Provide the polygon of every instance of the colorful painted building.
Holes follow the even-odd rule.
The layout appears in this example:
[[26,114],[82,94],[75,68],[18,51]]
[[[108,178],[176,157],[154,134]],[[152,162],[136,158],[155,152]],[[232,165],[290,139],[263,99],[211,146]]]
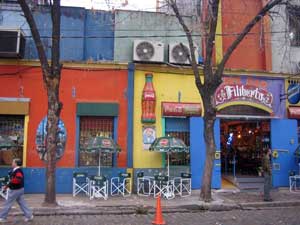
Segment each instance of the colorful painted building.
[[[71,192],[72,174],[74,170],[86,171],[90,173],[96,173],[98,162],[96,153],[92,154],[85,152],[84,143],[88,137],[92,135],[113,137],[123,150],[118,154],[108,154],[103,156],[101,162],[104,167],[103,171],[110,175],[126,170],[130,153],[128,146],[129,139],[128,128],[128,86],[127,65],[117,64],[88,64],[64,63],[60,91],[60,98],[63,104],[61,115],[60,132],[61,132],[60,141],[61,147],[57,153],[60,158],[57,164],[57,189],[58,193]],[[39,63],[30,61],[5,61],[1,61],[0,69],[1,73],[0,82],[0,107],[1,139],[10,136],[15,143],[2,142],[9,146],[2,146],[1,155],[1,175],[6,174],[12,158],[17,156],[22,158],[26,177],[26,192],[43,193],[45,189],[45,177],[43,143],[44,120],[47,110],[47,102],[46,93],[43,87],[42,77]]]
[[[218,112],[215,127],[216,149],[212,184],[212,188],[222,188],[221,178],[240,180],[246,176],[248,183],[256,183],[260,180],[261,160],[264,149],[269,148],[273,150],[273,187],[287,186],[289,172],[297,169],[294,153],[298,145],[297,130],[297,121],[287,118],[286,100],[280,96],[285,92],[285,81],[288,75],[260,72],[225,71],[223,84],[218,88],[215,97]],[[204,170],[205,146],[203,135],[204,126],[202,116],[203,107],[197,90],[194,83],[194,77],[190,69],[175,69],[171,67],[165,66],[135,64],[135,68],[129,69],[129,74],[134,73],[134,107],[133,118],[134,122],[133,151],[133,167],[136,172],[141,171],[147,174],[160,173],[166,173],[166,169],[160,169],[166,167],[166,156],[161,153],[149,152],[147,142],[144,136],[148,129],[152,130],[151,134],[157,137],[169,135],[179,137],[185,141],[190,147],[190,155],[171,155],[171,167],[170,172],[172,176],[179,176],[181,172],[192,172],[192,188],[197,189],[201,187],[201,178]],[[155,111],[155,122],[141,122],[142,110],[142,93],[148,74],[152,74],[152,80],[156,98]]]
[[[190,147],[190,153],[170,154],[171,176],[178,176],[182,172],[192,172],[192,189],[201,188],[201,178],[204,170],[205,146],[203,135],[203,108],[199,94],[195,86],[194,77],[189,66],[172,66],[167,64],[167,48],[163,49],[164,61],[156,64],[138,63],[126,63],[132,61],[133,45],[136,36],[152,41],[163,41],[166,45],[176,41],[183,41],[182,32],[175,23],[174,17],[160,13],[153,20],[153,13],[131,12],[117,10],[114,15],[108,12],[69,8],[62,10],[62,29],[71,40],[62,40],[62,58],[73,62],[65,62],[62,77],[60,95],[64,106],[61,114],[60,131],[60,146],[58,150],[57,189],[58,193],[70,193],[72,175],[73,171],[84,171],[95,175],[97,168],[97,156],[86,152],[84,146],[85,139],[91,135],[112,137],[120,145],[122,150],[120,154],[103,156],[101,163],[104,167],[103,171],[109,177],[126,170],[136,175],[139,171],[152,175],[166,172],[167,157],[163,154],[147,151],[154,137],[167,135],[179,137]],[[287,186],[289,172],[297,169],[294,153],[298,145],[297,119],[300,119],[298,103],[291,103],[285,99],[291,84],[298,83],[297,79],[291,80],[288,74],[282,74],[262,72],[271,68],[271,53],[268,43],[264,42],[268,35],[268,20],[255,26],[254,33],[245,39],[229,61],[224,76],[224,81],[217,91],[215,98],[218,111],[218,116],[215,126],[216,149],[212,184],[213,188],[222,188],[222,178],[234,178],[245,175],[260,179],[260,160],[263,150],[269,147],[273,149],[273,183],[274,187]],[[11,158],[17,156],[22,158],[26,177],[26,192],[43,193],[45,188],[45,179],[43,138],[47,105],[46,93],[43,87],[41,71],[37,61],[1,59],[0,64],[0,120],[2,132],[13,141],[1,140],[6,151],[0,151],[1,166],[0,175],[6,175]],[[221,10],[217,33],[235,33],[264,5],[260,0],[243,3],[233,0],[220,2]],[[149,120],[141,118],[145,109],[142,102],[143,92],[146,82],[150,83],[155,97],[150,104],[154,114]],[[219,61],[234,36],[216,36],[215,62]],[[0,12],[6,19],[0,22],[3,26],[23,24],[19,9],[11,15],[4,11]],[[28,59],[36,59],[36,54],[32,41],[28,40],[24,57]],[[43,30],[50,22],[46,12],[37,15],[39,29]],[[238,11],[246,6],[248,13],[244,15],[227,12]],[[127,64],[108,62],[92,62],[106,60],[122,61]],[[193,20],[187,16],[187,20],[191,25]],[[161,30],[168,30],[169,33],[161,34]],[[47,47],[46,39],[42,41]],[[153,33],[154,38],[148,38]],[[81,60],[89,63],[80,63]],[[27,35],[29,30],[25,28]]]

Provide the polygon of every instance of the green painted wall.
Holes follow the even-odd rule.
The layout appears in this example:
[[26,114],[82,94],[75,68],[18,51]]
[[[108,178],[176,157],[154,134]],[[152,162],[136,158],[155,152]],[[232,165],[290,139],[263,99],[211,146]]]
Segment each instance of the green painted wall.
[[[184,33],[175,16],[169,15],[162,13],[150,12],[128,11],[121,11],[119,10],[115,12],[115,24],[114,57],[114,61],[125,62],[132,61],[133,57],[133,41],[137,39],[143,39],[155,41],[160,41],[164,43],[165,47],[165,62],[167,62],[167,56],[168,44],[172,42],[183,42],[188,43]],[[197,28],[196,22],[193,22],[192,17],[184,17],[187,25],[195,30]],[[200,36],[196,36],[198,37],[194,37],[194,42],[198,45],[196,46],[201,47],[201,40]],[[199,47],[199,52],[202,50]]]

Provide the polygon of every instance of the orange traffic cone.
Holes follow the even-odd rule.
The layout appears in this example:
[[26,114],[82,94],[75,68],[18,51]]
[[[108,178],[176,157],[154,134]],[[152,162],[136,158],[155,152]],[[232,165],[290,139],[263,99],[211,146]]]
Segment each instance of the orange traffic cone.
[[159,225],[164,225],[165,223],[165,222],[162,215],[161,205],[161,201],[160,194],[157,199],[156,209],[156,213],[155,218],[152,222],[152,224]]

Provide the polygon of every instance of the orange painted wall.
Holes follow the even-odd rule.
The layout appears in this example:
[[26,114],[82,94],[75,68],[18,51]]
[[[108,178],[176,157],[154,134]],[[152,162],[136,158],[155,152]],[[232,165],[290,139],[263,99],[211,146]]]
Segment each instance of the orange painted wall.
[[[75,163],[76,143],[77,139],[76,134],[76,102],[115,102],[119,104],[118,137],[117,141],[123,150],[119,155],[118,160],[118,167],[126,167],[127,159],[127,100],[126,96],[127,86],[127,70],[83,69],[78,69],[63,69],[60,90],[60,98],[63,104],[63,108],[61,113],[61,117],[67,129],[67,141],[64,155],[57,165],[59,167],[74,167]],[[38,125],[46,114],[47,110],[47,101],[46,92],[43,87],[41,71],[38,67],[0,66],[0,97],[25,97],[31,99],[28,129],[27,162],[27,167],[39,167],[43,166],[43,162],[39,158],[35,148],[35,136]],[[76,97],[72,98],[72,90],[73,86],[76,90]]]
[[[233,53],[226,65],[226,68],[244,69],[255,70],[265,70],[267,66],[266,51],[265,53],[266,45],[266,37],[264,36],[262,24],[260,21],[250,32],[254,34],[248,34],[238,47]],[[223,44],[223,55],[232,42],[236,37],[232,34],[241,32],[245,26],[258,12],[262,8],[263,4],[262,0],[252,0],[248,1],[234,0],[222,0],[222,22]]]

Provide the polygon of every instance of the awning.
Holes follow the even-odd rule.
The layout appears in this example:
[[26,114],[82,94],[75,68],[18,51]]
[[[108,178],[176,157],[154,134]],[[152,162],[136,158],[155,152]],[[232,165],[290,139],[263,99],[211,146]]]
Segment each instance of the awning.
[[28,115],[29,113],[29,107],[30,99],[28,98],[16,98],[0,97],[0,114],[13,115]]
[[288,107],[288,117],[291,118],[296,119],[300,119],[300,107]]

